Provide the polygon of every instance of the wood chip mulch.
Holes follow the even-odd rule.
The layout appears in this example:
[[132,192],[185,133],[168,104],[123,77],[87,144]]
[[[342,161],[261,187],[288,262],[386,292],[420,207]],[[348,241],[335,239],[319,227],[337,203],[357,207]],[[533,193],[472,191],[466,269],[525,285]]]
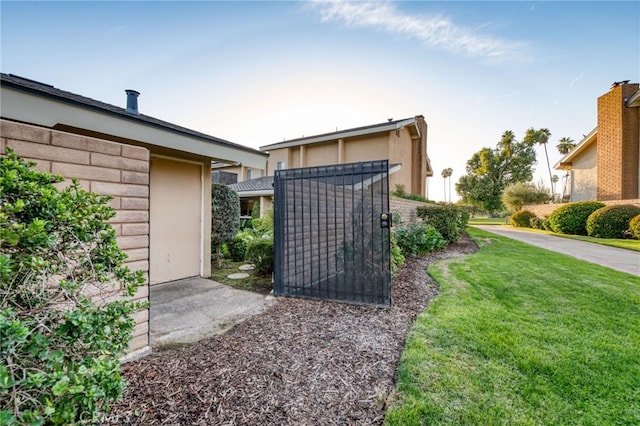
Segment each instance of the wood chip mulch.
[[408,259],[392,283],[393,306],[384,308],[293,298],[280,298],[268,309],[236,326],[224,334],[206,339],[193,344],[157,350],[147,357],[123,365],[123,373],[129,382],[123,400],[113,405],[105,424],[181,425],[382,425],[387,404],[395,397],[395,376],[407,332],[416,317],[437,293],[437,287],[425,271],[426,267],[435,260],[474,252],[478,247],[464,234],[460,242],[424,257]]

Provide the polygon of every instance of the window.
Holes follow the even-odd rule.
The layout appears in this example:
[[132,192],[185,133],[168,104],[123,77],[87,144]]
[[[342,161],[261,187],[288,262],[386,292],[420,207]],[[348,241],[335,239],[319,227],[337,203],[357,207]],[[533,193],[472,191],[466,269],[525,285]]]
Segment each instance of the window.
[[253,177],[253,170],[249,169],[248,171],[247,169],[246,177],[247,175],[246,179],[249,180],[253,179],[254,175]]
[[286,163],[283,161],[278,161],[277,164],[277,170],[282,170],[286,168]]

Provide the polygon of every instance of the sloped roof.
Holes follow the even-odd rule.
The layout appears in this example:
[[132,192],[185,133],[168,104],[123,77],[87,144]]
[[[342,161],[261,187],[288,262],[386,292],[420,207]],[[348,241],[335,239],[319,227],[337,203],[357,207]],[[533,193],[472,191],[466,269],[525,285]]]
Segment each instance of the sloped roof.
[[129,112],[126,109],[70,92],[59,89],[51,85],[43,83],[23,77],[11,74],[0,73],[0,86],[11,88],[60,101],[65,103],[118,117],[123,119],[141,123],[173,132],[193,137],[206,142],[248,152],[266,157],[266,154],[255,149],[212,136],[143,114],[137,114]]
[[[412,117],[399,120],[390,120],[386,122],[327,133],[307,137],[299,138],[263,146],[259,147],[262,151],[268,151],[272,149],[276,149],[309,144],[328,141],[344,138],[385,132],[402,128],[406,126],[415,125],[417,121],[417,117]],[[417,126],[415,126],[415,131],[419,136],[419,131]]]
[[597,141],[597,127],[590,132],[568,153],[564,156],[554,165],[554,169],[559,170],[567,170],[571,169],[572,163],[573,160],[588,147],[596,141]]
[[274,176],[265,176],[243,181],[228,186],[233,189],[238,193],[242,192],[265,191],[273,191],[274,180]]

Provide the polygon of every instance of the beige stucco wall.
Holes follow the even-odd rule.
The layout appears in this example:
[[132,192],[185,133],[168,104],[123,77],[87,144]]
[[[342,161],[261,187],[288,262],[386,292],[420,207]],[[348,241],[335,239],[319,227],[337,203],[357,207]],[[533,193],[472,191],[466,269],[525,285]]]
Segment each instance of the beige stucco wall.
[[593,143],[583,151],[580,156],[574,159],[572,163],[571,196],[571,201],[579,201],[596,199],[597,193],[597,181],[598,177],[597,158],[597,143]]
[[[109,221],[115,229],[119,246],[128,255],[127,264],[132,270],[144,270],[148,281],[149,259],[149,151],[145,148],[132,146],[4,120],[0,121],[0,154],[6,154],[6,147],[12,147],[17,155],[37,163],[38,170],[61,175],[67,179],[62,185],[69,184],[71,178],[77,178],[84,189],[90,191],[114,197],[110,204],[116,211],[116,216]],[[149,314],[146,310],[135,315],[136,326],[130,348],[131,352],[148,350],[148,324]],[[144,285],[133,298],[139,300],[148,300],[148,286]]]
[[327,143],[322,143],[307,145],[304,151],[305,155],[305,166],[320,166],[334,164],[338,164],[338,141]]

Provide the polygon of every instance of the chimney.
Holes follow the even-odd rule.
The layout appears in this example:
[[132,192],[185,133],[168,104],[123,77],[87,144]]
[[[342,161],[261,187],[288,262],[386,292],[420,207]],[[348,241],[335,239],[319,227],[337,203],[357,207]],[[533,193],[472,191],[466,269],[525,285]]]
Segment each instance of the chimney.
[[127,103],[126,110],[131,113],[138,115],[139,115],[138,106],[138,101],[137,99],[140,94],[140,93],[134,90],[129,89],[125,90],[125,91],[127,95]]

